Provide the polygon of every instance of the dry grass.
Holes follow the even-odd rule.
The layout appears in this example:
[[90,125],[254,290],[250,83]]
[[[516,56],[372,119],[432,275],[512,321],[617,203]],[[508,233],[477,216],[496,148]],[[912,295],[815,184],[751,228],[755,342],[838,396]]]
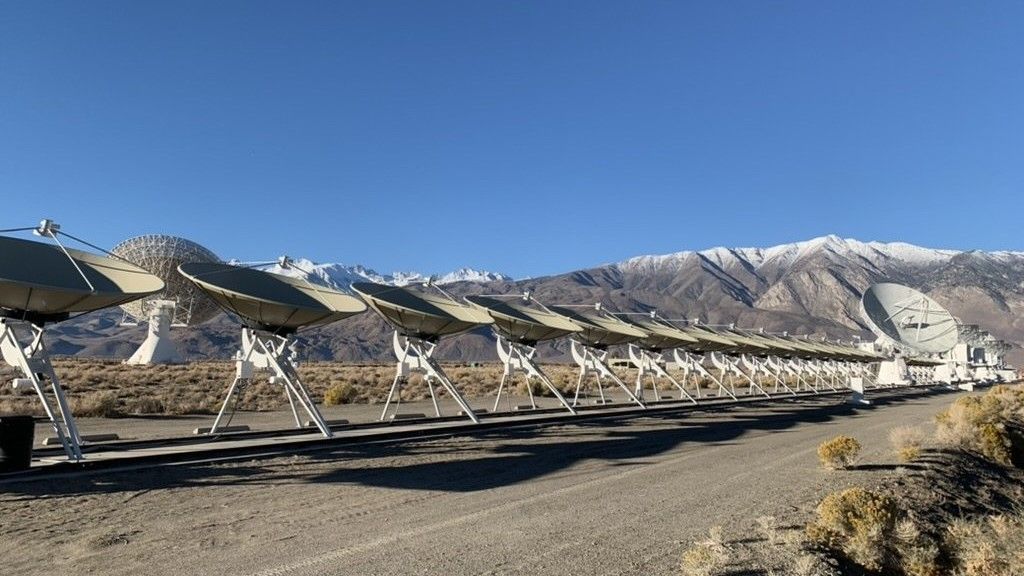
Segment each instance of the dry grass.
[[817,453],[822,466],[829,469],[843,469],[847,468],[857,461],[861,448],[861,444],[854,438],[849,436],[838,436],[822,443],[818,448]]
[[774,516],[761,516],[755,519],[760,531],[768,543],[774,545],[783,541],[783,536],[779,528],[777,520]]
[[939,444],[976,451],[988,459],[1003,465],[1024,466],[1024,388],[1017,386],[995,386],[984,395],[966,396],[959,398],[946,410],[936,417],[937,428],[935,437]]
[[925,439],[925,434],[919,427],[907,426],[899,426],[889,431],[889,440],[895,454],[901,462],[910,462],[917,459],[920,456]]
[[1024,573],[1024,516],[1017,514],[1012,516],[1004,515],[994,515],[972,520],[961,520],[953,522],[947,527],[943,543],[952,564],[952,573],[968,576],[1017,576]]
[[721,572],[728,560],[727,548],[724,544],[721,527],[716,526],[710,529],[707,537],[695,543],[682,554],[680,566],[683,576],[712,576]]
[[[54,361],[56,371],[73,404],[82,405],[89,414],[209,414],[217,411],[236,370],[232,361],[209,361],[178,365],[130,366],[111,360],[63,358]],[[315,401],[326,400],[330,390],[337,389],[332,395],[343,403],[372,404],[384,402],[394,378],[394,364],[345,364],[337,362],[312,362],[299,364],[299,373]],[[473,365],[445,363],[445,370],[457,388],[467,397],[494,396],[504,368],[498,363]],[[239,396],[238,409],[252,411],[278,410],[288,405],[279,388],[261,379],[248,386]],[[0,413],[27,413],[42,415],[38,400],[34,396],[17,396],[5,384],[15,375],[12,369],[0,367]],[[577,366],[565,364],[545,364],[544,369],[554,385],[566,395],[576,390]],[[406,402],[430,398],[428,388],[420,375],[412,375],[403,386],[402,397]],[[616,371],[627,383],[635,378],[636,370],[617,367]],[[530,384],[535,394],[545,396],[551,394],[547,387],[535,380]],[[513,384],[522,393],[526,393],[523,375],[518,374]],[[106,393],[104,409],[92,406],[98,401],[96,393]],[[584,385],[583,391],[596,394],[596,384],[592,381]],[[709,382],[702,382],[702,386],[710,391]],[[110,406],[110,397],[117,406]],[[443,396],[443,389],[436,389]]]

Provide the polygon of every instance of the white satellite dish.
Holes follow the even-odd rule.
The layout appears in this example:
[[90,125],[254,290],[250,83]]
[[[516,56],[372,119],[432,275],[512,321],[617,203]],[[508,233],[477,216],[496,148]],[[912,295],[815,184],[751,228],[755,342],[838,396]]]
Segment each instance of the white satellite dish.
[[183,277],[178,270],[179,265],[189,263],[217,263],[221,260],[211,251],[192,241],[175,236],[155,234],[139,236],[123,241],[112,249],[112,253],[152,273],[164,281],[165,287],[161,292],[120,306],[127,316],[138,322],[148,321],[147,338],[125,363],[140,365],[182,363],[182,357],[170,337],[170,327],[175,326],[186,326],[200,324],[214,317],[220,309],[197,285]]
[[[324,436],[331,437],[332,433],[301,380],[296,367],[293,334],[301,329],[325,325],[365,311],[366,307],[359,299],[333,289],[313,284],[304,278],[298,278],[220,263],[185,263],[178,267],[179,272],[205,292],[221,306],[239,317],[242,324],[242,347],[236,355],[236,376],[229,387],[226,397],[209,433],[216,433],[231,401],[254,377],[255,372],[261,370],[273,372],[270,382],[281,384],[291,407],[296,427],[302,426],[296,406],[301,406]],[[281,262],[291,262],[285,257]]]
[[464,415],[476,423],[480,420],[432,355],[441,337],[458,334],[485,325],[493,325],[494,319],[483,309],[460,302],[429,281],[422,289],[365,282],[352,283],[352,289],[385,321],[394,328],[393,347],[398,360],[395,377],[380,418],[385,420],[394,398],[396,410],[400,404],[402,383],[411,372],[424,374],[434,405],[435,414],[440,418],[441,414],[434,391],[435,381],[443,386],[460,407]]
[[[949,355],[959,341],[958,322],[949,312],[930,297],[914,289],[896,283],[879,283],[867,288],[861,299],[861,315],[884,348],[889,348],[893,358],[880,362],[876,383],[883,385],[904,385],[912,382],[906,360],[900,352],[910,355]],[[931,380],[952,383],[956,370],[951,360],[931,371]]]
[[[66,236],[83,244],[90,245],[61,231],[59,224],[44,219],[37,228],[22,228],[3,231],[8,232],[32,231],[39,236],[50,238],[53,244],[0,236],[0,354],[5,362],[22,374],[11,383],[16,390],[30,389],[36,393],[69,459],[77,460],[82,458],[79,433],[43,340],[44,324],[65,320],[72,314],[84,313],[122,304],[158,292],[165,287],[161,279],[143,269],[123,260],[64,247],[59,237]],[[57,410],[51,406],[51,395]]]
[[[497,353],[504,366],[503,373],[496,396],[493,410],[497,412],[506,382],[511,382],[517,372],[523,372],[529,384],[531,378],[536,378],[547,387],[550,391],[569,412],[575,414],[575,410],[563,396],[534,359],[538,342],[557,339],[582,330],[580,326],[560,315],[554,313],[532,298],[528,292],[521,296],[511,295],[472,295],[464,297],[468,303],[488,313],[494,321],[492,329],[496,336]],[[532,388],[527,386],[531,408],[537,408]]]
[[903,285],[891,283],[879,283],[867,289],[861,299],[861,315],[876,335],[910,351],[928,354],[943,354],[949,352],[958,343],[958,328],[956,319],[944,308],[929,296]]

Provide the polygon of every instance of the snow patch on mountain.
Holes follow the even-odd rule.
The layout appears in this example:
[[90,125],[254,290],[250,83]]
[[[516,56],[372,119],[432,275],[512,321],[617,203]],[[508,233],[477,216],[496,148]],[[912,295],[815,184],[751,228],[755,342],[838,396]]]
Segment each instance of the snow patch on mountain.
[[[840,259],[858,257],[877,265],[883,262],[900,262],[912,265],[928,265],[947,261],[961,252],[953,250],[930,249],[903,242],[864,242],[854,239],[845,239],[835,235],[828,235],[804,241],[779,245],[767,248],[733,248],[717,247],[699,251],[685,251],[662,255],[651,255],[634,257],[616,264],[620,269],[638,271],[645,270],[682,268],[690,257],[701,256],[723,268],[738,263],[746,263],[757,269],[768,263],[789,267],[807,256],[825,251],[833,253]],[[1007,258],[1019,254],[1007,252]]]
[[[427,281],[432,276],[414,272],[395,272],[391,274],[383,274],[361,265],[347,265],[339,263],[317,263],[305,258],[291,259],[289,266],[285,267],[279,263],[275,263],[258,267],[259,269],[296,278],[308,277],[321,284],[337,288],[346,289],[354,282],[372,282],[400,286]],[[502,274],[465,267],[442,275],[433,275],[433,281],[437,284],[448,284],[467,281],[473,282],[508,281],[512,278]]]

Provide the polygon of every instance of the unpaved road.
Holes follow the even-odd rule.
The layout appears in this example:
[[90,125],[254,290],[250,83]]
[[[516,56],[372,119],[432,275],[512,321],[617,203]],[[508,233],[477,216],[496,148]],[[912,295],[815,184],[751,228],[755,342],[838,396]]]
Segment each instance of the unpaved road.
[[804,521],[809,504],[826,492],[863,480],[870,471],[826,472],[819,469],[814,451],[822,439],[838,434],[854,434],[865,446],[865,463],[891,465],[886,435],[897,424],[929,424],[933,415],[954,399],[952,394],[912,393],[856,409],[829,398],[682,415],[593,422],[531,430],[492,432],[441,440],[370,445],[270,460],[97,473],[87,476],[0,484],[0,556],[5,574],[250,574],[273,575],[372,574],[677,574],[680,551],[712,526],[721,524],[732,538],[742,538],[758,515],[774,515],[785,525]]

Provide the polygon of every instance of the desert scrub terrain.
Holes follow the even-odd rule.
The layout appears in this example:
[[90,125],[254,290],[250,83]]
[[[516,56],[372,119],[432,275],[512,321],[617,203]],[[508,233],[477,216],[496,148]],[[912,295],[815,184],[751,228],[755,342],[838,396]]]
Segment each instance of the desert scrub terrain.
[[[175,415],[216,413],[235,372],[235,364],[230,361],[212,361],[175,365],[132,366],[109,360],[65,358],[54,360],[54,367],[77,416],[113,417],[140,414],[158,414]],[[300,363],[299,374],[317,402],[325,401],[329,404],[383,403],[394,377],[394,364],[354,364],[334,362]],[[480,364],[446,364],[445,370],[457,388],[468,397],[492,396],[496,391],[502,375],[502,365],[495,363]],[[287,401],[277,388],[260,378],[241,393],[238,407],[242,410],[266,411],[284,408]],[[15,374],[10,368],[0,369],[0,413],[43,414],[35,395],[16,395],[7,384]],[[553,383],[564,393],[568,394],[575,390],[577,373],[575,365],[549,364],[543,367]],[[422,400],[429,398],[429,391],[421,376],[413,374],[403,388],[403,400]],[[617,368],[617,373],[630,387],[637,376],[634,369]],[[535,395],[551,395],[546,388],[534,379],[532,386]],[[517,375],[513,389],[526,395],[523,375]],[[677,396],[679,391],[659,382],[660,393]],[[596,384],[592,381],[582,389],[596,394]],[[703,394],[714,392],[704,383]]]
[[843,574],[901,576],[1018,576],[1024,574],[1024,462],[1019,458],[1024,451],[1024,386],[995,386],[983,394],[963,395],[935,417],[934,434],[917,427],[894,426],[888,434],[890,443],[884,459],[832,467],[838,453],[845,455],[855,439],[847,437],[825,441],[821,446],[822,460],[841,487],[808,506],[808,521],[786,525],[769,516],[752,519],[746,534],[709,537],[695,542],[681,554],[680,569],[685,576],[745,573],[818,575]]

